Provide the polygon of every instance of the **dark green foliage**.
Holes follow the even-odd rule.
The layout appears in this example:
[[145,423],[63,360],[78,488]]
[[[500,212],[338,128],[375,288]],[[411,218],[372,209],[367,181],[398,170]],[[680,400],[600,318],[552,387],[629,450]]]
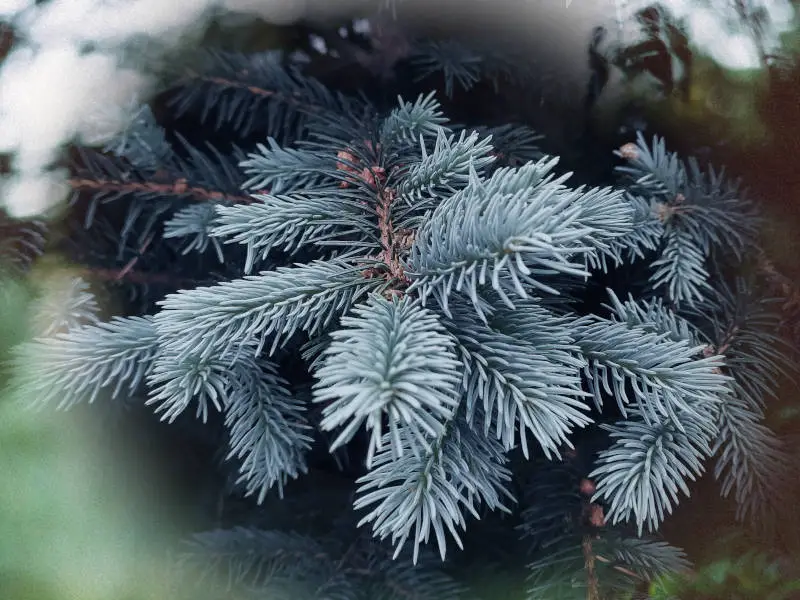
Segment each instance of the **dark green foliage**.
[[45,243],[46,229],[45,224],[39,221],[24,221],[8,216],[4,211],[0,211],[0,280],[4,280],[10,277],[17,277],[25,273],[30,267],[33,260],[43,252]]

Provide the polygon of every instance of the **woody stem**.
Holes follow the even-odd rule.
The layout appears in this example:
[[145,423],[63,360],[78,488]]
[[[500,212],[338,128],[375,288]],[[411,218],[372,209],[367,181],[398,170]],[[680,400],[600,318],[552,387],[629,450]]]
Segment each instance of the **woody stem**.
[[376,209],[382,249],[380,255],[381,260],[388,266],[391,276],[396,279],[401,281],[405,279],[404,270],[400,263],[395,241],[395,233],[391,217],[391,205],[397,194],[390,188],[381,187],[378,192],[378,203]]

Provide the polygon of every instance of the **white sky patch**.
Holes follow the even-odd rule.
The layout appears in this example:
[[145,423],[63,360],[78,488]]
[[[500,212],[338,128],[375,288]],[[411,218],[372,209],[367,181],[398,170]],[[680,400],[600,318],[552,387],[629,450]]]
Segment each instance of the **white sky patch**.
[[694,11],[689,18],[690,40],[699,47],[703,48],[714,60],[726,67],[733,69],[742,69],[757,68],[759,64],[758,50],[752,37],[743,33],[729,31],[721,21],[718,14],[711,10],[706,9]]
[[0,152],[12,154],[12,173],[0,180],[0,206],[4,205],[10,214],[20,217],[34,216],[62,203],[69,192],[65,172],[53,170],[52,166],[68,143],[102,144],[124,128],[132,115],[131,100],[147,101],[153,84],[148,76],[122,64],[125,43],[142,38],[154,39],[156,48],[179,48],[197,38],[213,16],[225,13],[256,15],[273,22],[292,22],[307,10],[307,0],[52,0],[37,6],[33,0],[0,0],[0,20],[12,23],[17,39],[15,46],[0,67]]
[[[689,30],[690,42],[707,53],[722,66],[731,69],[750,69],[760,67],[757,48],[751,36],[737,17],[734,8],[734,0],[661,0],[664,6],[671,10],[676,17],[685,19]],[[776,44],[779,34],[793,28],[794,9],[788,0],[747,0],[748,5],[753,8],[764,6],[769,16],[770,24],[765,36],[767,44]],[[652,0],[615,0],[615,4],[622,7],[623,15],[632,15],[638,10],[652,4]],[[637,25],[630,20],[626,22],[624,35],[636,35]]]
[[29,0],[0,0],[0,16],[17,14],[33,3]]

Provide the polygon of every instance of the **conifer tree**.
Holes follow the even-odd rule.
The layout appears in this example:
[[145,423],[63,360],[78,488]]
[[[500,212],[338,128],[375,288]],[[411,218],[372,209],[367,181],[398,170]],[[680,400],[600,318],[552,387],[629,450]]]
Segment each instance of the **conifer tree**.
[[[149,106],[141,106],[128,132],[103,150],[83,148],[73,170],[74,212],[86,218],[57,243],[84,271],[46,333],[18,349],[16,387],[39,406],[67,408],[80,403],[147,405],[163,421],[205,432],[220,454],[207,470],[222,473],[215,529],[196,534],[185,548],[179,563],[205,574],[221,572],[244,591],[271,598],[468,598],[464,569],[525,569],[527,598],[615,598],[660,574],[688,567],[684,553],[658,537],[659,525],[689,494],[690,483],[712,468],[723,494],[733,494],[742,518],[762,518],[777,497],[784,461],[779,442],[761,421],[785,362],[772,301],[758,296],[757,275],[746,268],[758,247],[759,216],[741,188],[724,173],[670,153],[663,139],[640,138],[618,149],[615,179],[602,186],[580,183],[539,147],[540,138],[524,124],[452,121],[448,112],[484,82],[526,85],[522,68],[451,41],[415,40],[377,94],[344,92],[310,74],[307,55],[273,51],[248,56],[209,51],[167,93],[171,117],[157,119]],[[102,318],[87,282],[116,293],[120,314]],[[210,141],[201,146],[182,134],[180,121],[195,118]],[[404,95],[386,97],[392,84]]]

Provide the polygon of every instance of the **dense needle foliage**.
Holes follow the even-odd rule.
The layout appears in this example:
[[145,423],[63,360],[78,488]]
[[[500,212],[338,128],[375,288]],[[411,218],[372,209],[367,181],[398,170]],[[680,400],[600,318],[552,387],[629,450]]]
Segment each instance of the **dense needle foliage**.
[[[688,496],[690,483],[710,468],[745,518],[763,519],[778,496],[784,459],[778,440],[761,422],[784,363],[774,302],[757,294],[758,214],[741,189],[725,173],[668,152],[663,139],[640,136],[616,151],[619,166],[608,185],[593,187],[559,168],[559,158],[542,151],[536,133],[520,123],[454,122],[445,108],[466,102],[482,82],[526,85],[528,75],[501,57],[482,55],[453,41],[415,41],[377,94],[345,92],[309,74],[306,55],[273,51],[244,56],[211,51],[167,92],[168,118],[141,106],[129,131],[102,151],[83,147],[73,168],[74,212],[84,218],[57,243],[82,269],[41,336],[17,350],[16,385],[38,404],[63,408],[86,402],[147,407],[178,430],[190,430],[216,448],[218,459],[206,467],[221,478],[209,516],[220,528],[195,535],[179,562],[268,598],[466,598],[462,567],[507,571],[525,564],[529,598],[603,597],[628,592],[660,574],[687,568],[685,554],[658,537],[659,525]],[[28,257],[42,234],[35,226],[2,251],[10,257]],[[115,291],[119,314],[102,316],[92,290]],[[182,134],[180,124],[194,118],[209,139],[203,146]],[[386,95],[393,84],[405,94]]]

